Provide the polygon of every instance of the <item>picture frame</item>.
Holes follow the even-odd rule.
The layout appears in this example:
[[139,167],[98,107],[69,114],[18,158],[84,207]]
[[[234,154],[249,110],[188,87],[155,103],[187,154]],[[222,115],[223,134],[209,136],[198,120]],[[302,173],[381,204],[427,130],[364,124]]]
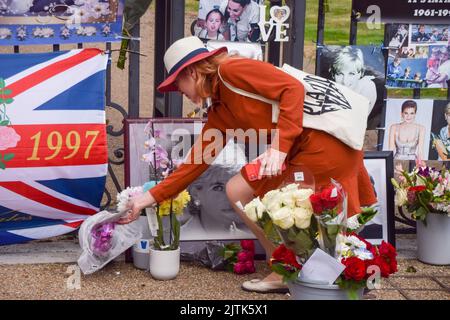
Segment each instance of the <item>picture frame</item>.
[[[230,141],[222,152],[201,176],[186,188],[191,196],[191,200],[180,219],[181,227],[180,242],[199,242],[221,240],[227,241],[231,240],[256,239],[253,234],[235,212],[226,196],[225,187],[227,181],[239,171],[242,166],[246,164],[247,160],[243,146]],[[165,137],[169,137],[173,143],[160,143],[174,160],[182,159],[200,134],[206,119],[184,118],[179,119],[167,118],[147,118],[145,119],[125,119],[125,130],[124,134],[125,144],[125,186],[139,186],[150,180],[150,172],[149,165],[140,159],[145,152],[144,142],[149,138],[144,132],[144,128],[149,125],[155,130],[160,130]],[[231,160],[238,159],[237,164],[231,164],[229,157],[236,157]]]
[[368,241],[375,245],[381,244],[383,240],[395,246],[395,216],[394,189],[390,179],[394,177],[394,168],[393,153],[390,151],[369,151],[364,153],[364,163],[373,184],[378,200],[378,214],[370,221],[366,225],[359,234],[364,237]]

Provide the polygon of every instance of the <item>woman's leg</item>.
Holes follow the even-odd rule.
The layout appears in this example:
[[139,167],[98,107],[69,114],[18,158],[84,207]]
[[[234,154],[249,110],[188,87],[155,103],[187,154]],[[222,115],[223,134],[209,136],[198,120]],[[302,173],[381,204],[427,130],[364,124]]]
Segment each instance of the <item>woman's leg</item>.
[[[243,211],[236,206],[236,202],[240,201],[243,206],[244,206],[254,198],[253,190],[240,173],[230,179],[226,186],[226,192],[229,199],[234,209],[242,220],[255,235],[265,250],[267,259],[270,258],[275,248],[275,246],[265,235],[264,231],[256,224],[248,218],[244,211]],[[262,281],[278,281],[282,278],[275,273],[271,273]]]

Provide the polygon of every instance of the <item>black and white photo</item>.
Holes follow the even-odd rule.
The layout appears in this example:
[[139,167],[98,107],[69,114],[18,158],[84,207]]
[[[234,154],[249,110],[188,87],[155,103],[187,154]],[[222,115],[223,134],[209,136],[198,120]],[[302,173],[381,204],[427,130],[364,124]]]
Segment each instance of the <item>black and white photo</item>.
[[[226,194],[225,186],[229,179],[237,173],[247,162],[245,147],[231,140],[224,148],[203,174],[186,188],[192,199],[179,219],[181,224],[180,240],[185,241],[253,239],[256,238],[235,212],[230,203]],[[149,123],[152,123],[153,132],[157,132],[161,139],[161,144],[172,160],[176,163],[183,161],[201,131],[204,124],[203,120],[185,119],[154,119]],[[146,154],[145,142],[149,137],[144,133],[148,120],[140,119],[138,120],[127,120],[127,131],[126,131],[128,163],[126,171],[126,184],[130,186],[140,186],[152,179],[149,165],[141,158]]]
[[[324,46],[320,50],[318,63],[320,67],[318,71],[320,76],[332,80],[349,88],[355,92],[366,97],[370,102],[371,111],[369,117],[369,125],[372,118],[379,118],[383,104],[383,93],[385,82],[385,60],[382,51],[378,48],[371,46]],[[378,120],[374,124],[369,126],[378,126]]]
[[369,221],[359,233],[363,237],[368,241],[376,245],[380,244],[383,240],[392,244],[395,244],[394,218],[394,204],[393,200],[394,196],[394,192],[390,180],[393,176],[393,161],[391,152],[365,152],[364,164],[370,177],[378,201],[376,208],[378,212],[373,219]]

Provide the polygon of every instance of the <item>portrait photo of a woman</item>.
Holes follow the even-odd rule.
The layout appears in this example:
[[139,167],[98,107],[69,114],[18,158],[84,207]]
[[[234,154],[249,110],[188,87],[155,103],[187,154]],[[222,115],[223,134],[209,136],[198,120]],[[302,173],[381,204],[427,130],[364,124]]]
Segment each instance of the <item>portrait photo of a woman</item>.
[[370,102],[370,108],[369,127],[374,127],[378,125],[382,108],[382,104],[383,91],[385,80],[384,74],[385,64],[384,58],[381,52],[369,47],[351,46],[325,46],[321,51],[319,59],[320,72],[320,76],[334,81],[349,88],[355,92],[367,98]]
[[430,160],[437,160],[446,161],[450,160],[450,101],[440,101],[436,100],[434,104],[433,113],[433,119],[431,131],[432,131],[431,136]]
[[189,184],[188,190],[191,196],[191,201],[185,211],[185,220],[181,228],[181,240],[212,240],[217,239],[221,240],[232,239],[250,239],[255,237],[241,219],[236,215],[226,194],[225,187],[227,182],[247,163],[243,147],[233,142],[229,142],[219,155],[205,172],[190,185]]
[[385,127],[386,129],[383,150],[394,151],[394,160],[428,160],[428,153],[429,139],[424,138],[429,136],[431,126],[432,100],[410,100],[392,99],[388,101],[386,109],[386,120]]

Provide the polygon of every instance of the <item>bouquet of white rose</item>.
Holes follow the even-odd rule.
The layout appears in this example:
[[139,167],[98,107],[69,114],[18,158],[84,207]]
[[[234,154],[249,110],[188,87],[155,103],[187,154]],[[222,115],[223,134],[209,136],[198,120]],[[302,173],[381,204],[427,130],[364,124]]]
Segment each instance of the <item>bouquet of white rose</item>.
[[280,240],[288,247],[292,249],[302,262],[306,261],[318,245],[316,238],[317,234],[317,222],[313,214],[313,209],[309,198],[315,192],[311,189],[301,189],[298,184],[294,183],[282,188],[269,191],[262,199],[256,198],[250,202],[245,206],[244,211],[251,220],[259,224],[264,230],[270,239],[279,240],[274,243],[280,243]]

